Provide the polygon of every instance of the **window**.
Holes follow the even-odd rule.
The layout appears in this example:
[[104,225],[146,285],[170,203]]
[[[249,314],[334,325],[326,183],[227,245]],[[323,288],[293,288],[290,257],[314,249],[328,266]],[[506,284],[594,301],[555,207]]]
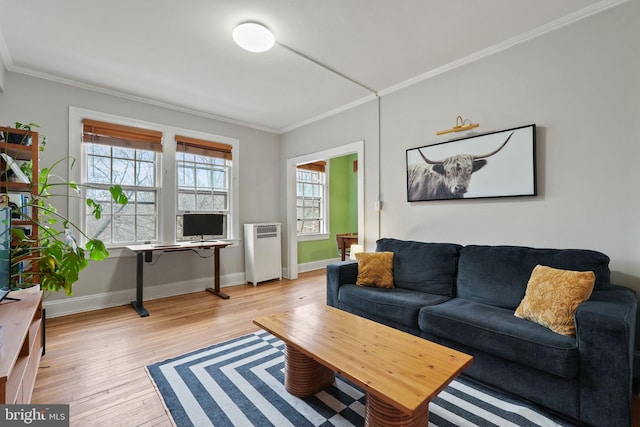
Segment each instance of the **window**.
[[231,221],[230,210],[230,182],[232,162],[232,147],[228,144],[202,140],[181,136],[176,136],[177,203],[176,230],[176,239],[181,240],[185,239],[182,233],[182,220],[184,212],[199,213],[216,213],[224,215],[224,230],[221,236],[205,236],[209,238],[229,238],[228,226]]
[[326,213],[327,209],[326,202],[326,162],[321,161],[297,166],[297,231],[298,235],[323,234],[328,229],[326,221]]
[[[231,153],[235,156],[239,147],[239,141],[233,138],[124,117],[75,107],[69,107],[69,156],[77,161],[77,165],[69,170],[69,179],[80,184],[83,194],[79,197],[67,197],[69,218],[75,224],[79,225],[89,237],[103,240],[113,256],[130,256],[132,252],[120,249],[130,244],[143,243],[173,242],[182,237],[182,213],[186,211],[221,213],[225,215],[225,236],[214,236],[236,245],[240,235],[239,204],[237,185],[239,174],[238,164],[232,162]],[[113,184],[120,184],[130,199],[127,206],[112,204],[108,188]],[[102,218],[98,221],[93,219],[84,199],[85,194],[102,205]],[[83,236],[77,236],[82,245],[86,243]]]
[[[84,165],[83,183],[86,188],[86,197],[94,200],[102,206],[102,214],[100,219],[96,219],[85,209],[85,231],[90,237],[99,239],[109,245],[158,240],[159,196],[158,175],[162,136],[161,132],[87,119],[84,119],[82,136]],[[130,202],[124,206],[113,203],[109,191],[109,187],[119,183]]]

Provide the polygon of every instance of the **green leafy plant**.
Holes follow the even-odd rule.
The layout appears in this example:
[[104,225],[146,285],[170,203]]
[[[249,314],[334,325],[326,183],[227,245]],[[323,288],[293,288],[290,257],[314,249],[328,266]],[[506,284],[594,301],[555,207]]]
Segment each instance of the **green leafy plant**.
[[28,177],[32,175],[32,161],[30,160],[22,163],[20,166],[21,171]]
[[[79,185],[54,173],[55,169],[70,161],[70,169],[76,161],[65,156],[50,167],[39,170],[39,181],[37,185],[37,195],[24,206],[14,209],[12,213],[17,219],[30,222],[33,227],[38,227],[37,239],[27,234],[23,228],[13,227],[12,232],[13,247],[11,256],[15,263],[12,267],[12,278],[16,283],[19,275],[24,285],[19,285],[23,287],[32,284],[39,284],[43,290],[54,292],[64,290],[68,296],[73,294],[73,284],[78,281],[80,272],[89,265],[89,261],[101,261],[109,257],[109,253],[104,243],[85,234],[82,229],[60,213],[51,202],[51,197],[81,197]],[[120,185],[114,185],[109,189],[114,202],[124,206],[129,202]],[[92,199],[86,199],[86,203],[95,219],[100,219],[103,207]],[[20,271],[19,266],[23,260],[36,264],[37,268]],[[87,242],[84,248],[79,245],[75,236],[78,232]],[[32,124],[26,125],[16,123],[17,128],[29,130],[36,125]]]
[[[40,127],[38,124],[32,123],[28,123],[15,122],[12,127],[19,130],[24,130],[29,132]],[[40,142],[39,150],[44,151],[46,144],[46,136],[42,135]],[[25,144],[30,135],[27,133],[22,136],[20,143]]]

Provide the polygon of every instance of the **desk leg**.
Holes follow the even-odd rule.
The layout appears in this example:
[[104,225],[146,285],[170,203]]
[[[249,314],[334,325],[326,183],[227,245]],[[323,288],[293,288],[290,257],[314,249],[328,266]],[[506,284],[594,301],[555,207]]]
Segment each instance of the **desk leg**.
[[220,291],[220,257],[219,248],[215,246],[214,251],[214,270],[215,268],[214,277],[214,288],[206,288],[206,290],[223,299],[229,299],[229,295],[225,294]]
[[136,300],[131,302],[132,307],[136,310],[140,317],[145,317],[149,316],[149,312],[143,307],[143,260],[144,252],[138,252],[137,254],[136,289]]

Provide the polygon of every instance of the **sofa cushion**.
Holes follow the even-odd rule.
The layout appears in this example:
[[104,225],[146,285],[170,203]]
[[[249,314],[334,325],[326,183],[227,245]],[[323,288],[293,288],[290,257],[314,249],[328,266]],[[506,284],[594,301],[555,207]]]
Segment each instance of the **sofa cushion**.
[[396,288],[390,289],[367,287],[361,287],[354,285],[341,285],[338,297],[339,305],[353,308],[363,312],[375,314],[378,318],[387,319],[418,331],[418,314],[421,308],[428,305],[436,304],[446,301],[449,297]]
[[456,244],[442,243],[428,243],[384,238],[377,241],[377,251],[387,251],[394,252],[394,281],[396,288],[418,291],[447,296],[453,296],[456,277],[458,257],[461,246]]
[[358,273],[356,285],[361,286],[370,286],[382,288],[394,288],[393,265],[393,260],[394,256],[393,252],[376,252],[374,253],[359,253],[355,254],[358,264]]
[[472,245],[461,248],[458,268],[457,291],[458,297],[477,302],[515,310],[524,296],[528,281],[535,266],[539,264],[559,269],[579,271],[593,271],[596,276],[594,290],[604,290],[610,287],[609,257],[599,252],[589,250],[567,249],[538,249],[514,246],[482,246]]
[[557,269],[539,265],[535,267],[527,286],[525,296],[515,311],[515,316],[535,322],[548,328],[557,333],[570,336],[576,336],[574,315],[579,305],[591,296],[595,280],[595,274],[591,271],[582,272]]
[[512,316],[514,311],[456,298],[441,304],[423,307],[419,314],[419,327],[427,335],[443,337],[490,354],[565,378],[575,378],[579,370],[579,355],[575,338],[560,335],[538,324]]

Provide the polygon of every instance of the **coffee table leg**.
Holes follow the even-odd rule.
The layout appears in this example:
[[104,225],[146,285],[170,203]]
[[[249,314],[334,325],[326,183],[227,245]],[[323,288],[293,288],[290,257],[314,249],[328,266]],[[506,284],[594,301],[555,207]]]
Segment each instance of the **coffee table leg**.
[[335,374],[332,370],[326,367],[287,344],[285,344],[285,388],[291,394],[298,397],[308,397],[316,394],[334,382]]
[[428,425],[428,402],[426,402],[411,416],[408,415],[396,408],[380,399],[372,393],[367,393],[366,397],[365,416],[365,427],[382,427],[405,426],[415,427]]

